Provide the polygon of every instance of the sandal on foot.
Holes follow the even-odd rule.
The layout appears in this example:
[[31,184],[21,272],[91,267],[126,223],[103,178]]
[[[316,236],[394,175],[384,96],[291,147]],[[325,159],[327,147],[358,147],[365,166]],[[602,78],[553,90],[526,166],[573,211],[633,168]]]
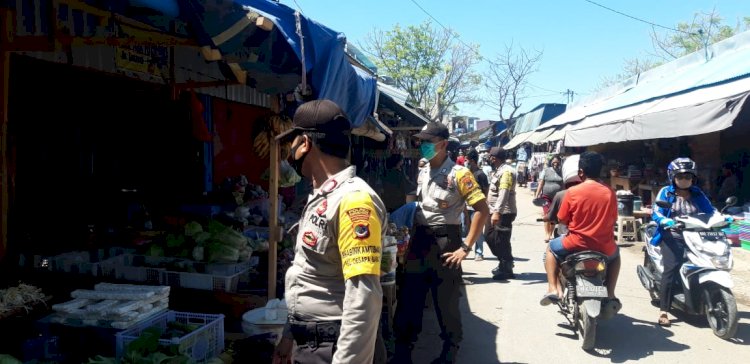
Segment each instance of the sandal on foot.
[[658,324],[663,327],[667,327],[671,326],[671,323],[666,313],[660,315],[658,320]]
[[540,301],[541,306],[546,306],[551,304],[554,303],[556,304],[559,300],[558,294],[554,293],[549,293],[544,295]]
[[601,312],[600,317],[603,319],[609,319],[613,317],[621,310],[622,304],[619,299],[615,298],[607,298],[602,301],[601,308]]

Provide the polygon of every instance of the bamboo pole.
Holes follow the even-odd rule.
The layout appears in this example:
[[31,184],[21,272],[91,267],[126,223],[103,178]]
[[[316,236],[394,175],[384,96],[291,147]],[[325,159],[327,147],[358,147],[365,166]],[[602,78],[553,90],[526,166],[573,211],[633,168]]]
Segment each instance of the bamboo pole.
[[[279,224],[278,208],[279,180],[280,173],[279,169],[280,163],[280,144],[273,138],[270,144],[270,162],[269,197],[270,201],[269,222],[269,241],[268,264],[268,300],[276,299],[277,273],[277,248],[281,238],[281,231]],[[278,112],[279,104],[278,96],[273,96],[271,102],[271,107],[274,112]]]
[[269,195],[270,202],[269,223],[270,237],[269,235],[268,274],[268,296],[269,300],[276,298],[277,268],[277,249],[281,236],[278,215],[279,166],[280,152],[279,143],[273,138],[270,148],[270,170]]

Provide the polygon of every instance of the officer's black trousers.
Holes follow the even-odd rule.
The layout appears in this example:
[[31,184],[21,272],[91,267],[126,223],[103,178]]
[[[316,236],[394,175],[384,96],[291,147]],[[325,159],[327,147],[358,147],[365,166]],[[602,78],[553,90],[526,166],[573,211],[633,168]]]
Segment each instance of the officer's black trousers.
[[410,345],[416,341],[422,328],[423,313],[427,292],[431,291],[438,321],[441,329],[441,337],[447,345],[458,346],[462,339],[462,327],[459,306],[460,288],[462,277],[462,272],[460,268],[456,269],[443,267],[442,253],[453,251],[459,248],[461,243],[460,230],[460,225],[449,225],[444,236],[436,236],[430,229],[423,227],[417,227],[408,252],[394,320],[394,334],[396,338],[396,345]]
[[334,343],[327,342],[325,343],[319,343],[316,347],[311,347],[307,345],[300,345],[296,347],[294,355],[294,364],[328,364],[332,362],[335,351],[335,347]]
[[502,214],[500,222],[496,225],[489,227],[489,232],[485,234],[485,242],[495,256],[502,262],[512,262],[513,260],[511,241],[512,231],[512,222],[516,219],[516,214]]

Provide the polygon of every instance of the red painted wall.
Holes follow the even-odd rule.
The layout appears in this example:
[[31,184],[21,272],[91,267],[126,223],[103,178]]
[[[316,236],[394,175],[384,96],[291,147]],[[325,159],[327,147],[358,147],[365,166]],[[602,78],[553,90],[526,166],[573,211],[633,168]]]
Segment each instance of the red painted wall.
[[267,190],[269,182],[261,180],[261,175],[266,171],[270,162],[268,157],[262,159],[253,151],[252,138],[253,129],[256,119],[269,112],[269,109],[217,99],[213,100],[214,141],[214,184],[221,184],[224,179],[242,174],[246,176],[251,183],[260,185]]

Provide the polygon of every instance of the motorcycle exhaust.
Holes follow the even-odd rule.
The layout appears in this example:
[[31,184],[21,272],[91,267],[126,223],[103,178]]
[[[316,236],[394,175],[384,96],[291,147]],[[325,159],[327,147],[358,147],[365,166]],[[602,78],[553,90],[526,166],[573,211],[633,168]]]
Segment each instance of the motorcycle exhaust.
[[654,288],[654,282],[653,284],[654,279],[651,273],[644,268],[644,267],[640,265],[638,266],[637,267],[637,273],[640,281],[644,288],[645,288],[650,291]]

